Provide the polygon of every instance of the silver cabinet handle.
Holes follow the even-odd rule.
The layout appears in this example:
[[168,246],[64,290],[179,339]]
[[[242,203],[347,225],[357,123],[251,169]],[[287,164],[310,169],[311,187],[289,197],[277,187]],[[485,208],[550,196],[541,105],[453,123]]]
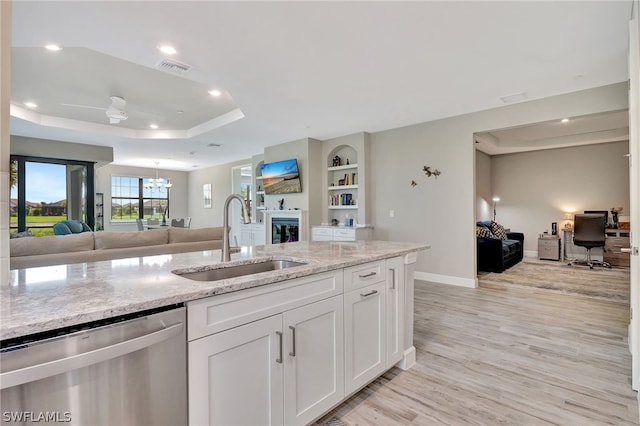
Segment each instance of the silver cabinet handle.
[[367,297],[378,293],[377,290],[371,290],[370,292],[363,294],[361,292],[360,296],[363,297]]
[[367,278],[373,276],[377,275],[376,274],[376,272],[371,272],[369,273],[364,275],[360,275],[359,273],[359,278]]
[[278,334],[279,342],[279,354],[277,360],[276,358],[276,363],[278,363],[282,364],[283,362],[282,356],[283,350],[283,333],[279,331],[276,331],[277,336]]
[[632,252],[632,248],[620,248],[620,251],[624,253],[630,253]]
[[392,284],[391,289],[395,289],[396,285],[396,272],[395,268],[391,268],[390,270],[392,274]]
[[295,351],[296,353],[296,346],[295,327],[291,326],[288,327],[292,330],[292,351],[290,352],[289,353],[290,356],[295,357],[296,356]]
[[168,339],[181,333],[184,327],[182,322],[151,333],[129,340],[105,347],[61,359],[51,361],[40,364],[6,372],[0,374],[0,389],[8,388],[31,382],[102,362],[111,359],[148,347]]

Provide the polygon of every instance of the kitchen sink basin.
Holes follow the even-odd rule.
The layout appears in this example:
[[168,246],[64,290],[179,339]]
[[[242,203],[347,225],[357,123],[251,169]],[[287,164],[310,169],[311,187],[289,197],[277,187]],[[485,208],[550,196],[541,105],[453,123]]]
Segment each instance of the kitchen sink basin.
[[176,274],[189,279],[199,281],[214,281],[237,277],[278,270],[305,265],[308,263],[289,260],[270,260],[272,259],[259,262],[225,266],[225,265],[219,265],[214,269],[209,269],[201,271],[190,272],[172,271]]

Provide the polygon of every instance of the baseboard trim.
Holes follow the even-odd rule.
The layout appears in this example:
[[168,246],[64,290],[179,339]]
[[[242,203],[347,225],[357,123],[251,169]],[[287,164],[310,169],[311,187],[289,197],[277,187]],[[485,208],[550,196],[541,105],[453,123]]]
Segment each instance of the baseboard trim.
[[470,288],[476,288],[478,285],[477,278],[468,279],[468,278],[455,277],[446,275],[436,274],[424,272],[420,272],[416,271],[414,274],[414,279],[420,280],[438,283],[458,286]]
[[403,358],[395,365],[405,371],[413,367],[416,363],[416,351],[414,346],[411,346],[410,348],[404,351]]

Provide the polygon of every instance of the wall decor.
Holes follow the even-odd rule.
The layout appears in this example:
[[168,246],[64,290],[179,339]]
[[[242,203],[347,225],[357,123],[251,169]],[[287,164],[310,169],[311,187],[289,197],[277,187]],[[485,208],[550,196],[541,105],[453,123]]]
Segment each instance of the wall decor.
[[[429,178],[433,176],[436,180],[441,175],[441,171],[437,169],[431,170],[431,166],[426,166],[425,164],[422,169],[423,173]],[[413,187],[417,186],[417,182],[415,180],[411,180],[411,186]]]
[[203,184],[203,202],[204,208],[211,208],[212,206],[212,189],[211,184]]

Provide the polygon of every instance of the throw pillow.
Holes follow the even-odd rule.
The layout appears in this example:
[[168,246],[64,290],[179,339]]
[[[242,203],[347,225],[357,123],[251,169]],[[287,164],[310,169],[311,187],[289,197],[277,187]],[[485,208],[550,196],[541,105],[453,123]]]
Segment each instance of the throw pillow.
[[495,238],[489,229],[489,228],[482,226],[476,226],[476,234],[477,238]]
[[496,236],[494,237],[502,240],[506,240],[507,238],[507,233],[504,227],[497,223],[492,221],[491,226],[491,232]]

